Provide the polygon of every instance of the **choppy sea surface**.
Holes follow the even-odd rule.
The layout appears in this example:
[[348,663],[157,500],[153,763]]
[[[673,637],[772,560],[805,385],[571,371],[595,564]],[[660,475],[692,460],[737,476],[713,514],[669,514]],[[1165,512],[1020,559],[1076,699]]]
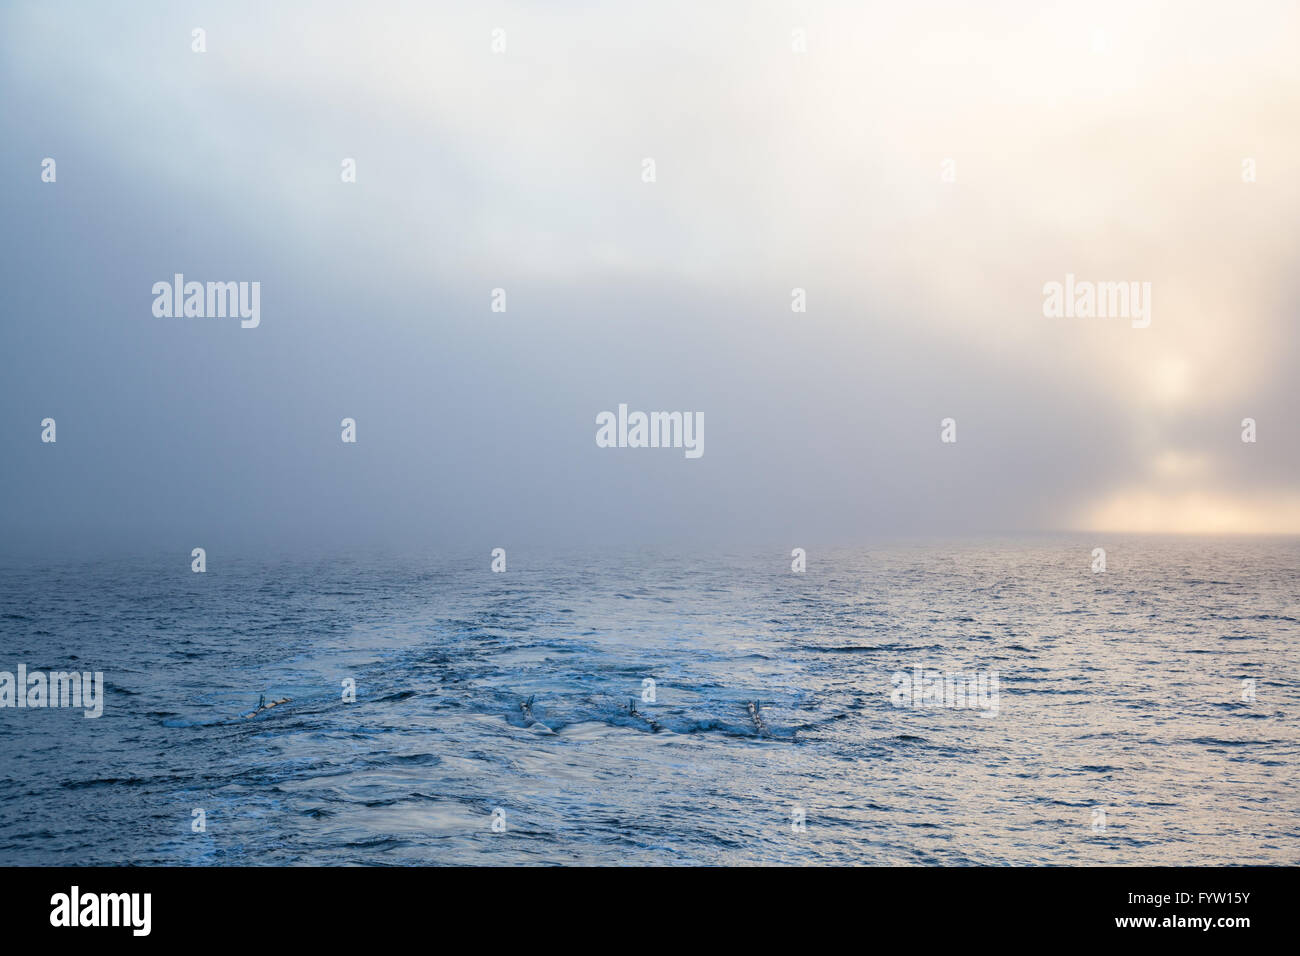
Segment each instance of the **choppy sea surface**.
[[[103,671],[107,698],[98,720],[71,709],[0,709],[0,864],[1295,864],[1300,862],[1300,619],[1298,539],[1047,539],[917,544],[809,553],[806,573],[791,573],[789,554],[509,554],[506,573],[491,573],[489,555],[293,560],[209,559],[206,573],[191,573],[188,553],[125,561],[0,565],[0,669]],[[895,706],[893,674],[917,669],[998,675],[997,715],[970,708]],[[1093,574],[1091,549],[1107,547],[1107,572]],[[261,697],[289,702],[246,719]],[[356,701],[344,701],[344,680],[355,681]]]

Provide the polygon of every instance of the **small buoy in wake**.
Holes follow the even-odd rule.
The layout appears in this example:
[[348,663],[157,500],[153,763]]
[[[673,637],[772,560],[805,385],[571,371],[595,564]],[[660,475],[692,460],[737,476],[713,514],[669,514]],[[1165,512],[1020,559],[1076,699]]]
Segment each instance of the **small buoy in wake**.
[[260,696],[258,707],[253,710],[245,714],[239,715],[240,719],[249,719],[265,711],[285,703],[290,702],[291,698],[284,698],[267,703],[264,694]]

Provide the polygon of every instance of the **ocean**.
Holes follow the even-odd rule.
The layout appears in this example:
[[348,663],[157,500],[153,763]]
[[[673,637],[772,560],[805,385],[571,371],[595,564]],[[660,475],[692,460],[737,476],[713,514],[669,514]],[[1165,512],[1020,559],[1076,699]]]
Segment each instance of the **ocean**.
[[[547,553],[508,548],[507,571],[493,574],[490,553],[259,559],[209,552],[205,573],[192,573],[189,550],[128,560],[0,563],[0,672],[103,672],[103,716],[68,707],[0,707],[0,865],[743,864],[1300,864],[1300,801],[1295,770],[1300,749],[1300,539],[1073,536],[808,549],[806,572],[793,573],[789,547],[765,553]],[[1106,572],[1092,571],[1095,546],[1106,547]],[[913,697],[939,674],[940,694]],[[262,699],[288,701],[248,717]]]

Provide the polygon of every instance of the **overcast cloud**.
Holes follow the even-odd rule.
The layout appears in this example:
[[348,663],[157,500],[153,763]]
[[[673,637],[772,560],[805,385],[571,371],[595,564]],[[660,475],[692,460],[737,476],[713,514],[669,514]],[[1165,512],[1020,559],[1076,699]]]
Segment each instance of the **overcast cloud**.
[[[0,548],[274,547],[614,543],[868,542],[882,536],[1054,530],[1300,532],[1295,383],[1300,232],[1300,16],[1294,3],[1044,3],[248,4],[6,4],[0,14],[0,168],[3,196]],[[706,453],[597,448],[595,415],[618,407],[703,412]],[[178,273],[197,281],[260,281],[262,322],[153,316],[151,286]],[[1043,316],[1043,286],[1070,273],[1082,280],[1151,282],[1151,323]],[[357,420],[357,444],[339,441],[343,417]],[[57,444],[39,441],[43,418],[57,419]],[[944,417],[957,419],[958,442],[939,442]],[[343,158],[356,158],[357,183],[339,181]],[[42,158],[57,159],[57,182],[41,182]],[[492,289],[507,290],[508,312],[490,311]],[[1244,417],[1257,420],[1258,442],[1240,441]],[[807,290],[807,313],[791,312],[793,288]],[[206,29],[207,53],[191,52],[193,28]],[[806,30],[807,53],[792,52],[792,30]],[[654,158],[657,182],[642,182],[644,158]],[[506,52],[492,53],[493,29],[505,30]],[[1258,181],[1242,182],[1243,160],[1254,159]]]

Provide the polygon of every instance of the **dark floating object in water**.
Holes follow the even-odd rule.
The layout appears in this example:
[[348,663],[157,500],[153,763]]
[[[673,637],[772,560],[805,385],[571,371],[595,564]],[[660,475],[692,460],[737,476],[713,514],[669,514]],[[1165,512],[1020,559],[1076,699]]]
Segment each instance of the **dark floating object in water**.
[[259,704],[253,711],[240,715],[240,719],[248,719],[277,706],[292,701],[287,697],[267,703],[264,694],[259,698]]
[[525,720],[525,726],[530,728],[535,727],[553,734],[555,731],[536,717],[533,712],[532,707],[536,695],[532,695],[526,700],[521,700],[519,706],[521,712]]
[[650,727],[652,732],[658,733],[662,726],[658,722],[651,718],[638,712],[635,706],[634,699],[629,697],[628,704],[628,709],[630,716],[637,718],[646,722]]
[[750,701],[747,705],[749,714],[757,730],[761,734],[766,735],[771,734],[762,716],[758,701]]

